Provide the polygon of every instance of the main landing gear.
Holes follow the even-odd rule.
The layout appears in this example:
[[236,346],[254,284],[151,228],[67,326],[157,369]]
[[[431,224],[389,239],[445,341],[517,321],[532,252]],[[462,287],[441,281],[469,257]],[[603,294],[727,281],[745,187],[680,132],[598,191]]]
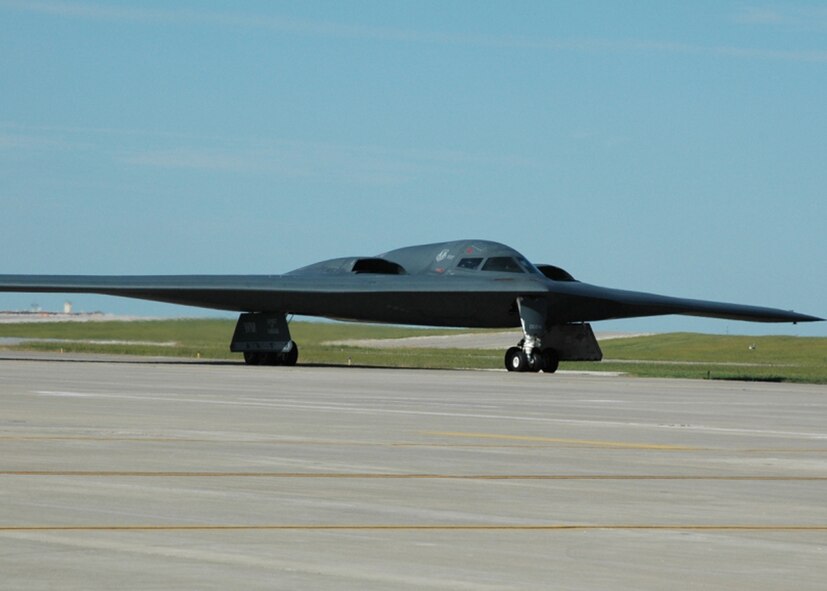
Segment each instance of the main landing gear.
[[288,366],[292,366],[296,365],[298,357],[298,347],[295,342],[290,340],[291,347],[288,352],[277,352],[247,351],[243,352],[245,364],[250,365],[254,365],[277,366],[281,365]]
[[230,347],[232,352],[241,352],[244,356],[245,363],[249,365],[290,366],[296,365],[298,357],[298,346],[291,338],[285,314],[276,312],[262,312],[258,313],[244,313],[240,315]]

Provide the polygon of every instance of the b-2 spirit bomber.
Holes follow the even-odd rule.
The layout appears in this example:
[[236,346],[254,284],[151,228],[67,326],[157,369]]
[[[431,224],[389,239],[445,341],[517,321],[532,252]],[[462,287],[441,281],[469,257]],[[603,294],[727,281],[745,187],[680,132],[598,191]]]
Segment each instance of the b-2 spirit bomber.
[[232,351],[243,353],[246,363],[253,365],[295,365],[298,359],[298,346],[291,338],[286,317],[293,314],[347,320],[412,325],[478,328],[522,327],[522,339],[505,352],[505,367],[510,371],[555,372],[561,360],[601,360],[602,354],[589,323],[600,320],[674,314],[763,322],[810,322],[821,318],[778,309],[673,297],[607,288],[583,283],[561,268],[547,264],[534,264],[509,246],[485,240],[461,240],[396,249],[374,257],[344,257],[327,260],[280,275],[81,276],[77,275],[0,275],[0,291],[24,292],[93,293],[241,312],[230,346]]

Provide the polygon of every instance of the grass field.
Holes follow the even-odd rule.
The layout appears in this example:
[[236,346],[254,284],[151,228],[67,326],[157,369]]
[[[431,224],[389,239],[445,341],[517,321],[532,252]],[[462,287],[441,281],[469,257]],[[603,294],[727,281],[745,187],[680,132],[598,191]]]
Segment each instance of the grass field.
[[[699,378],[827,383],[827,338],[779,337],[751,337],[675,333],[603,341],[604,361],[599,363],[562,363],[561,370],[619,371],[638,376]],[[220,319],[183,319],[122,322],[0,324],[0,337],[36,339],[5,347],[30,350],[101,353],[219,359],[241,359],[240,354],[231,354],[228,346],[236,321]],[[503,366],[503,352],[493,350],[436,349],[373,349],[326,344],[331,341],[453,334],[458,331],[405,328],[362,324],[293,322],[290,333],[300,346],[300,363],[394,367],[463,368],[495,369]]]

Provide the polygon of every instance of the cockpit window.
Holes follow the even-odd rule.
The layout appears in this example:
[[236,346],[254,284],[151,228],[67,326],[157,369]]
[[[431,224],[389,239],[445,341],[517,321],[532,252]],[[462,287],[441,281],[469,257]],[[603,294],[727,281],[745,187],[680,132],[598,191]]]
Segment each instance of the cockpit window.
[[481,270],[488,271],[520,273],[525,272],[516,259],[509,257],[489,257],[486,261]]
[[520,257],[517,260],[524,270],[529,273],[542,274],[536,266],[529,261],[524,258]]
[[481,258],[463,258],[458,262],[457,267],[467,269],[474,269],[478,268],[483,259]]

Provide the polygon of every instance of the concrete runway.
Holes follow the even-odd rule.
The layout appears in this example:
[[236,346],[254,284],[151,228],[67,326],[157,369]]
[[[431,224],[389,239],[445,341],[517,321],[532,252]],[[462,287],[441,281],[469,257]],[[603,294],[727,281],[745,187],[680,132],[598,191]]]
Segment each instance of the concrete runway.
[[0,353],[0,589],[635,589],[827,589],[827,387],[462,371],[421,371],[317,367],[271,368],[228,363],[186,363]]

